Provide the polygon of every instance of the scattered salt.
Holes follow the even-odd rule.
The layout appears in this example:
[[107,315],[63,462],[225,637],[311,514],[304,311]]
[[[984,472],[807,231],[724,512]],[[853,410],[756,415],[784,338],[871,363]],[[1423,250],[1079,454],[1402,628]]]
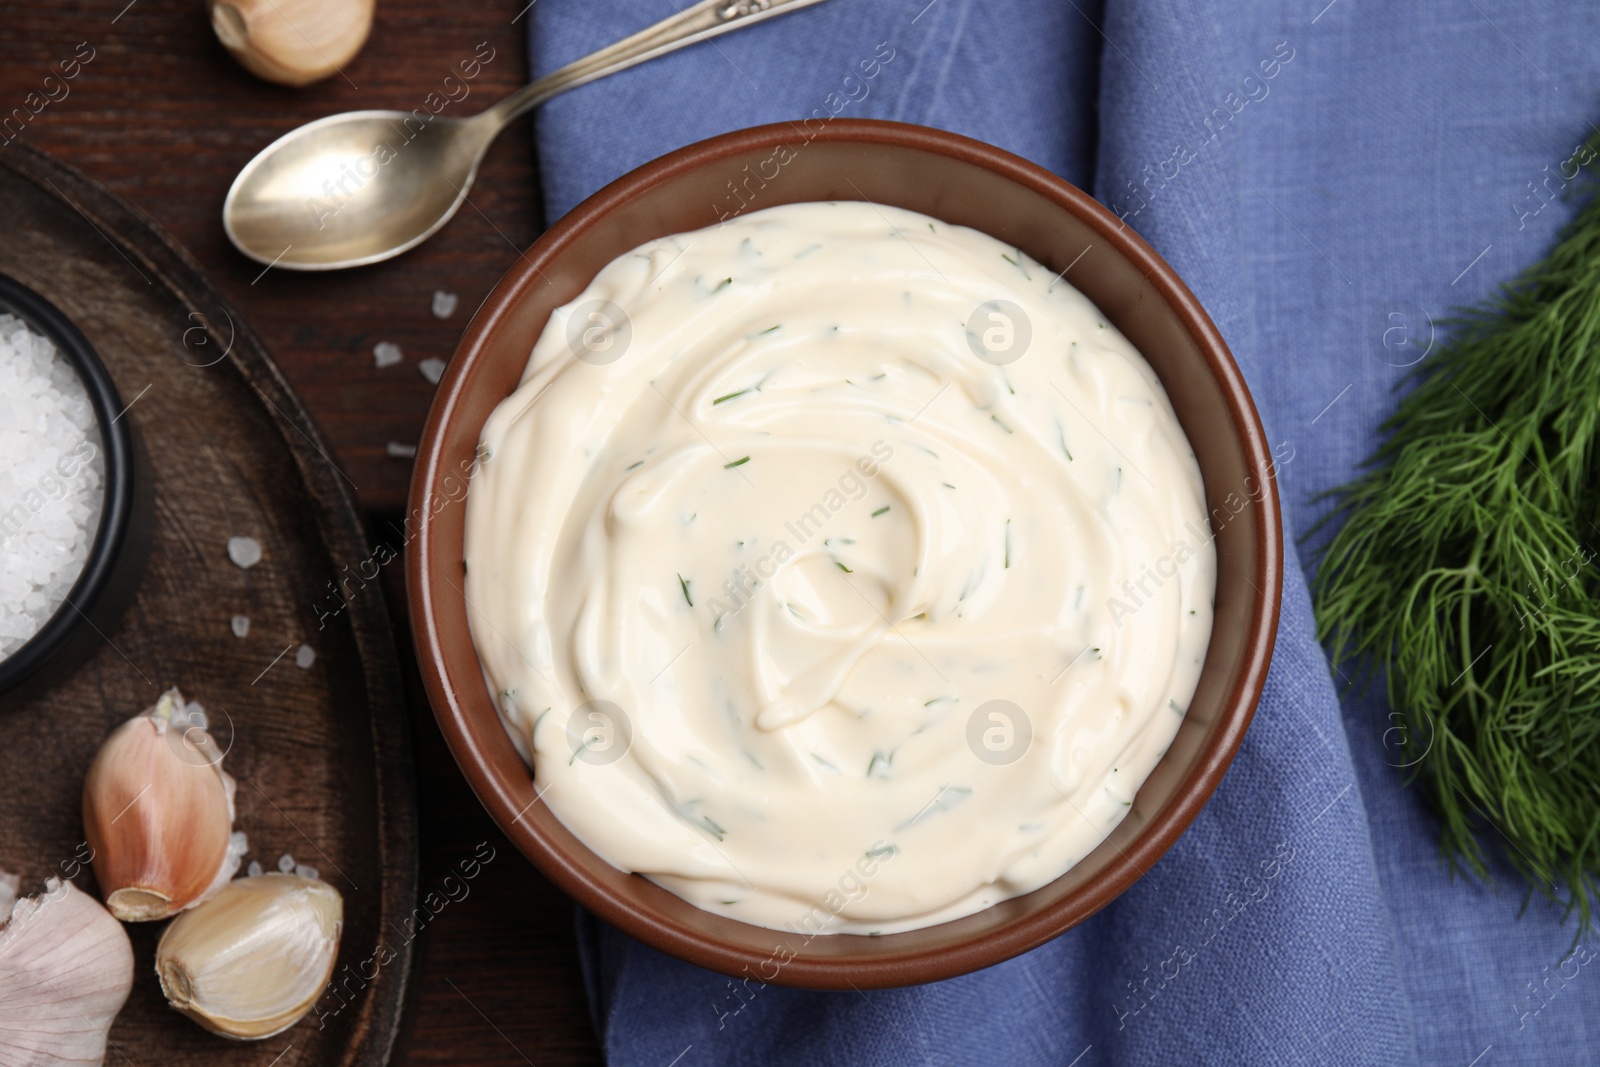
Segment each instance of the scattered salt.
[[433,295],[431,309],[434,316],[439,319],[447,319],[452,315],[458,304],[458,298],[457,294],[436,290]]
[[446,367],[445,361],[435,358],[431,358],[420,361],[418,368],[424,378],[432,384],[438,384]]
[[404,444],[397,442],[391,441],[386,444],[386,455],[391,458],[415,458],[417,451],[417,446],[413,444]]
[[244,855],[249,851],[247,834],[242,831],[235,831],[230,834],[229,849],[237,855]]
[[295,657],[295,665],[301,669],[309,669],[315,661],[316,657],[315,651],[309,644],[302,644],[297,651]]
[[262,551],[260,543],[254,538],[246,536],[235,536],[228,539],[227,552],[231,561],[241,568],[248,569],[259,563],[262,557]]
[[375,366],[380,369],[400,363],[403,359],[403,353],[399,346],[391,342],[380,342],[375,346],[373,351]]
[[259,877],[263,875],[264,871],[261,865],[258,861],[251,861],[247,868],[247,875],[250,877]]
[[250,620],[248,616],[240,614],[233,616],[231,620],[231,628],[234,635],[238,638],[242,639],[248,636],[250,625]]
[[290,873],[295,869],[296,865],[294,857],[287,853],[280,856],[277,862],[277,869],[283,873]]
[[57,610],[82,569],[97,529],[103,500],[104,467],[99,432],[87,393],[72,366],[49,341],[12,314],[0,314],[0,658],[4,658],[34,635]]
[[317,868],[305,865],[297,865],[294,872],[299,877],[310,880],[319,880],[319,872]]

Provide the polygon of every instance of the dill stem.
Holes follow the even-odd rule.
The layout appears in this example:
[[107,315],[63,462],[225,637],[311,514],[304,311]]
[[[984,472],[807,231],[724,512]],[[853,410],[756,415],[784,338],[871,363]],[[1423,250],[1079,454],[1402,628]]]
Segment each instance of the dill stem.
[[1473,549],[1463,571],[1461,604],[1458,613],[1458,637],[1461,647],[1460,654],[1463,660],[1462,681],[1466,683],[1470,711],[1477,722],[1478,698],[1482,691],[1477,685],[1473,670],[1475,661],[1471,646],[1470,610],[1472,603],[1472,587],[1478,576],[1479,563],[1486,538],[1480,531],[1476,536]]

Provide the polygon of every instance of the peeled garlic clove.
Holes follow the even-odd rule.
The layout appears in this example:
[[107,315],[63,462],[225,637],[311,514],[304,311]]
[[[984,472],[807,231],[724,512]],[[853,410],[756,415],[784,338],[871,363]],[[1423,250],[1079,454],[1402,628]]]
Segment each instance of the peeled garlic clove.
[[[0,929],[0,1063],[12,1067],[103,1063],[110,1025],[127,998],[132,985],[134,965],[132,948],[125,930],[96,900],[67,883],[51,879],[44,894],[16,902],[9,919]],[[0,882],[16,883],[0,873]]]
[[210,16],[215,35],[241,65],[264,80],[295,87],[306,85],[336,73],[360,51],[368,36],[373,18],[374,0],[208,0]]
[[320,880],[274,873],[231,881],[218,896],[176,918],[163,934],[156,953],[156,969],[169,1004],[215,1034],[238,1039],[261,1039],[282,1032],[307,1014],[326,987],[335,966],[342,929],[343,900],[337,890]]
[[182,695],[175,688],[162,695],[156,706],[124,723],[105,740],[84,782],[84,822],[97,880],[111,913],[124,921],[162,920],[219,892],[238,869],[240,856],[230,843],[234,809],[235,781],[221,769],[222,755],[204,729],[190,725]]

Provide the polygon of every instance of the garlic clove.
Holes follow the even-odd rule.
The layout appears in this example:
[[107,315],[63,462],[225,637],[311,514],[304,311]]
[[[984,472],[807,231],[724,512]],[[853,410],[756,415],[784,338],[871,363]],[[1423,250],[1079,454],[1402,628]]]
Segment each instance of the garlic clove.
[[[125,929],[94,899],[66,882],[51,878],[43,895],[19,900],[0,930],[0,1063],[12,1067],[103,1063],[111,1023],[131,992],[134,964],[132,948]],[[15,880],[0,874],[0,881],[15,887]]]
[[234,809],[235,781],[221,769],[222,754],[205,729],[192,725],[181,694],[175,688],[162,695],[156,706],[124,723],[107,738],[91,766],[84,784],[84,823],[97,880],[111,913],[124,921],[162,920],[219,892],[238,869],[240,854],[231,837]]
[[374,10],[373,0],[209,0],[210,18],[215,35],[241,65],[264,80],[297,88],[335,74],[360,51],[370,32]]
[[163,935],[156,952],[156,968],[165,995],[172,1006],[212,1032],[227,1037],[250,1040],[270,1037],[287,1029],[308,1013],[325,989],[334,970],[342,929],[343,903],[338,891],[323,881],[291,875],[272,873],[232,881],[214,898],[176,918]]

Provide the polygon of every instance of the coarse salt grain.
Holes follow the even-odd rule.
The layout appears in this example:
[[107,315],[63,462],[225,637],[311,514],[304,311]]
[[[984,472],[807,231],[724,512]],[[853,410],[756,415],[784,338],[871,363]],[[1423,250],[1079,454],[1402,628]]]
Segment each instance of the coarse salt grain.
[[420,361],[418,368],[423,377],[432,384],[437,385],[446,367],[445,361],[435,358],[431,358]]
[[262,551],[260,543],[254,538],[246,536],[234,536],[229,539],[227,546],[227,552],[231,561],[241,568],[248,569],[259,563],[262,557]]
[[399,442],[389,441],[386,446],[386,453],[389,458],[403,458],[407,459],[414,458],[417,452],[417,446],[413,444],[404,444]]
[[265,873],[259,861],[251,861],[247,868],[247,877],[260,877]]
[[16,901],[20,884],[20,876],[0,871],[0,925],[9,919]]
[[295,665],[301,669],[309,669],[313,664],[316,658],[315,650],[309,644],[302,644],[297,651],[295,657]]
[[296,876],[304,879],[313,880],[319,880],[319,872],[316,867],[305,865],[297,865],[294,872]]
[[238,638],[242,639],[248,636],[250,625],[250,620],[248,616],[240,614],[233,616],[231,620],[231,628],[234,635]]
[[103,498],[104,467],[98,427],[87,393],[72,366],[49,341],[12,314],[0,314],[0,658],[4,658],[33,636],[58,609],[84,565],[99,522]]
[[403,359],[403,352],[399,346],[391,342],[380,342],[375,346],[373,351],[375,366],[380,369],[400,363]]
[[296,865],[295,859],[292,855],[287,853],[280,856],[277,862],[277,869],[283,873],[289,873],[293,871]]
[[439,319],[447,319],[452,315],[458,304],[458,294],[437,290],[433,294],[431,309],[434,316]]

